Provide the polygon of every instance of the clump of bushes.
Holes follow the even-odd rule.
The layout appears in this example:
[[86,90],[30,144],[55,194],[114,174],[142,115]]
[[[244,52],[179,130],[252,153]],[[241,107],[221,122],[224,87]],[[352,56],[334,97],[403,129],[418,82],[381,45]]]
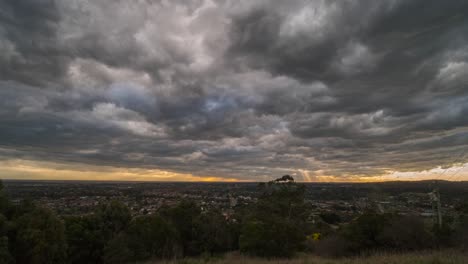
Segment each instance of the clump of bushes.
[[[367,252],[382,251],[396,251],[396,252],[432,249],[443,246],[447,247],[453,245],[453,240],[458,236],[453,236],[452,228],[447,224],[440,228],[424,222],[422,218],[412,215],[379,214],[374,212],[366,212],[358,217],[348,224],[341,227],[338,231],[333,233],[314,244],[313,251],[318,255],[335,257],[362,254]],[[444,232],[444,235],[439,234]]]

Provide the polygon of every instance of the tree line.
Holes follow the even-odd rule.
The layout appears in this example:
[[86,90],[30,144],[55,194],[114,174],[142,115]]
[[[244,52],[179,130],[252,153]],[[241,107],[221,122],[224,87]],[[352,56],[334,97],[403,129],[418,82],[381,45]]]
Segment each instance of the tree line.
[[320,255],[343,256],[358,254],[374,250],[393,250],[400,251],[429,249],[441,247],[466,247],[468,211],[466,206],[460,208],[460,217],[439,227],[430,225],[417,216],[401,216],[393,214],[381,214],[371,210],[364,212],[349,223],[341,224],[338,216],[328,213],[321,214],[318,220],[310,221],[310,207],[304,200],[305,186],[294,182],[293,177],[283,177],[274,181],[258,185],[259,197],[257,202],[247,206],[238,207],[230,217],[225,217],[219,210],[202,211],[198,205],[190,201],[181,201],[177,206],[161,208],[156,214],[132,217],[129,209],[122,203],[115,201],[100,205],[92,214],[76,216],[59,217],[51,210],[40,206],[30,201],[24,201],[14,206],[4,193],[0,183],[0,263],[131,263],[159,259],[171,259],[189,256],[211,256],[230,251],[239,251],[245,254],[270,258],[275,257],[291,257],[298,252],[313,252]]

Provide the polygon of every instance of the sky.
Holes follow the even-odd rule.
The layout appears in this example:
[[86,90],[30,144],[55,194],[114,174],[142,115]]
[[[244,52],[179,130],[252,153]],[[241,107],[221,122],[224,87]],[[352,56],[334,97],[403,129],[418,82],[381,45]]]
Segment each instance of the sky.
[[468,180],[468,35],[468,0],[318,0],[314,1],[212,0],[134,0],[0,0],[0,178],[15,179],[202,181],[266,181],[289,173],[299,181],[366,181],[431,179]]

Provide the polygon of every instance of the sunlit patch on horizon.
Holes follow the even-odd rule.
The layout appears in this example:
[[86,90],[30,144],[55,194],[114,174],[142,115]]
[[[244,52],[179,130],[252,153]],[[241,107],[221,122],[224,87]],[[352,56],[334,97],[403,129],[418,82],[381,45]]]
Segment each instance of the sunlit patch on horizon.
[[190,174],[173,172],[155,169],[131,168],[121,168],[109,166],[102,166],[79,164],[68,164],[52,162],[23,160],[16,159],[12,160],[0,160],[0,179],[48,180],[70,180],[127,181],[193,181],[216,182],[226,181],[227,182],[237,182],[240,180],[233,178],[226,178],[211,176],[197,176]]

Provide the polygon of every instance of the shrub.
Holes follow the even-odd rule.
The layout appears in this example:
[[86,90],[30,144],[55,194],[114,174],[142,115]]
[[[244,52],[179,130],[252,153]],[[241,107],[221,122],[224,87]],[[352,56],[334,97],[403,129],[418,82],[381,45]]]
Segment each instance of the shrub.
[[66,241],[64,231],[64,226],[62,222],[51,210],[39,207],[38,207],[33,210],[19,217],[16,221],[16,225],[17,229],[15,245],[16,252],[15,252],[17,263],[64,263],[66,260]]
[[105,249],[105,257],[106,263],[116,263],[142,261],[154,258],[168,258],[178,256],[180,246],[178,234],[173,225],[158,215],[153,215],[149,216],[141,216],[133,219],[126,231],[121,233],[113,239]]
[[315,254],[320,256],[331,257],[340,257],[347,256],[351,255],[351,246],[350,241],[346,239],[346,238],[339,234],[333,234],[315,243]]
[[420,218],[415,216],[397,216],[392,218],[382,231],[379,237],[380,244],[386,248],[390,248],[400,250],[418,250],[428,248],[432,246],[430,233],[425,229],[424,221]]
[[367,212],[360,216],[348,225],[344,232],[345,238],[351,242],[353,251],[358,251],[374,249],[380,246],[379,236],[380,236],[389,219],[389,215],[383,215],[372,212]]

